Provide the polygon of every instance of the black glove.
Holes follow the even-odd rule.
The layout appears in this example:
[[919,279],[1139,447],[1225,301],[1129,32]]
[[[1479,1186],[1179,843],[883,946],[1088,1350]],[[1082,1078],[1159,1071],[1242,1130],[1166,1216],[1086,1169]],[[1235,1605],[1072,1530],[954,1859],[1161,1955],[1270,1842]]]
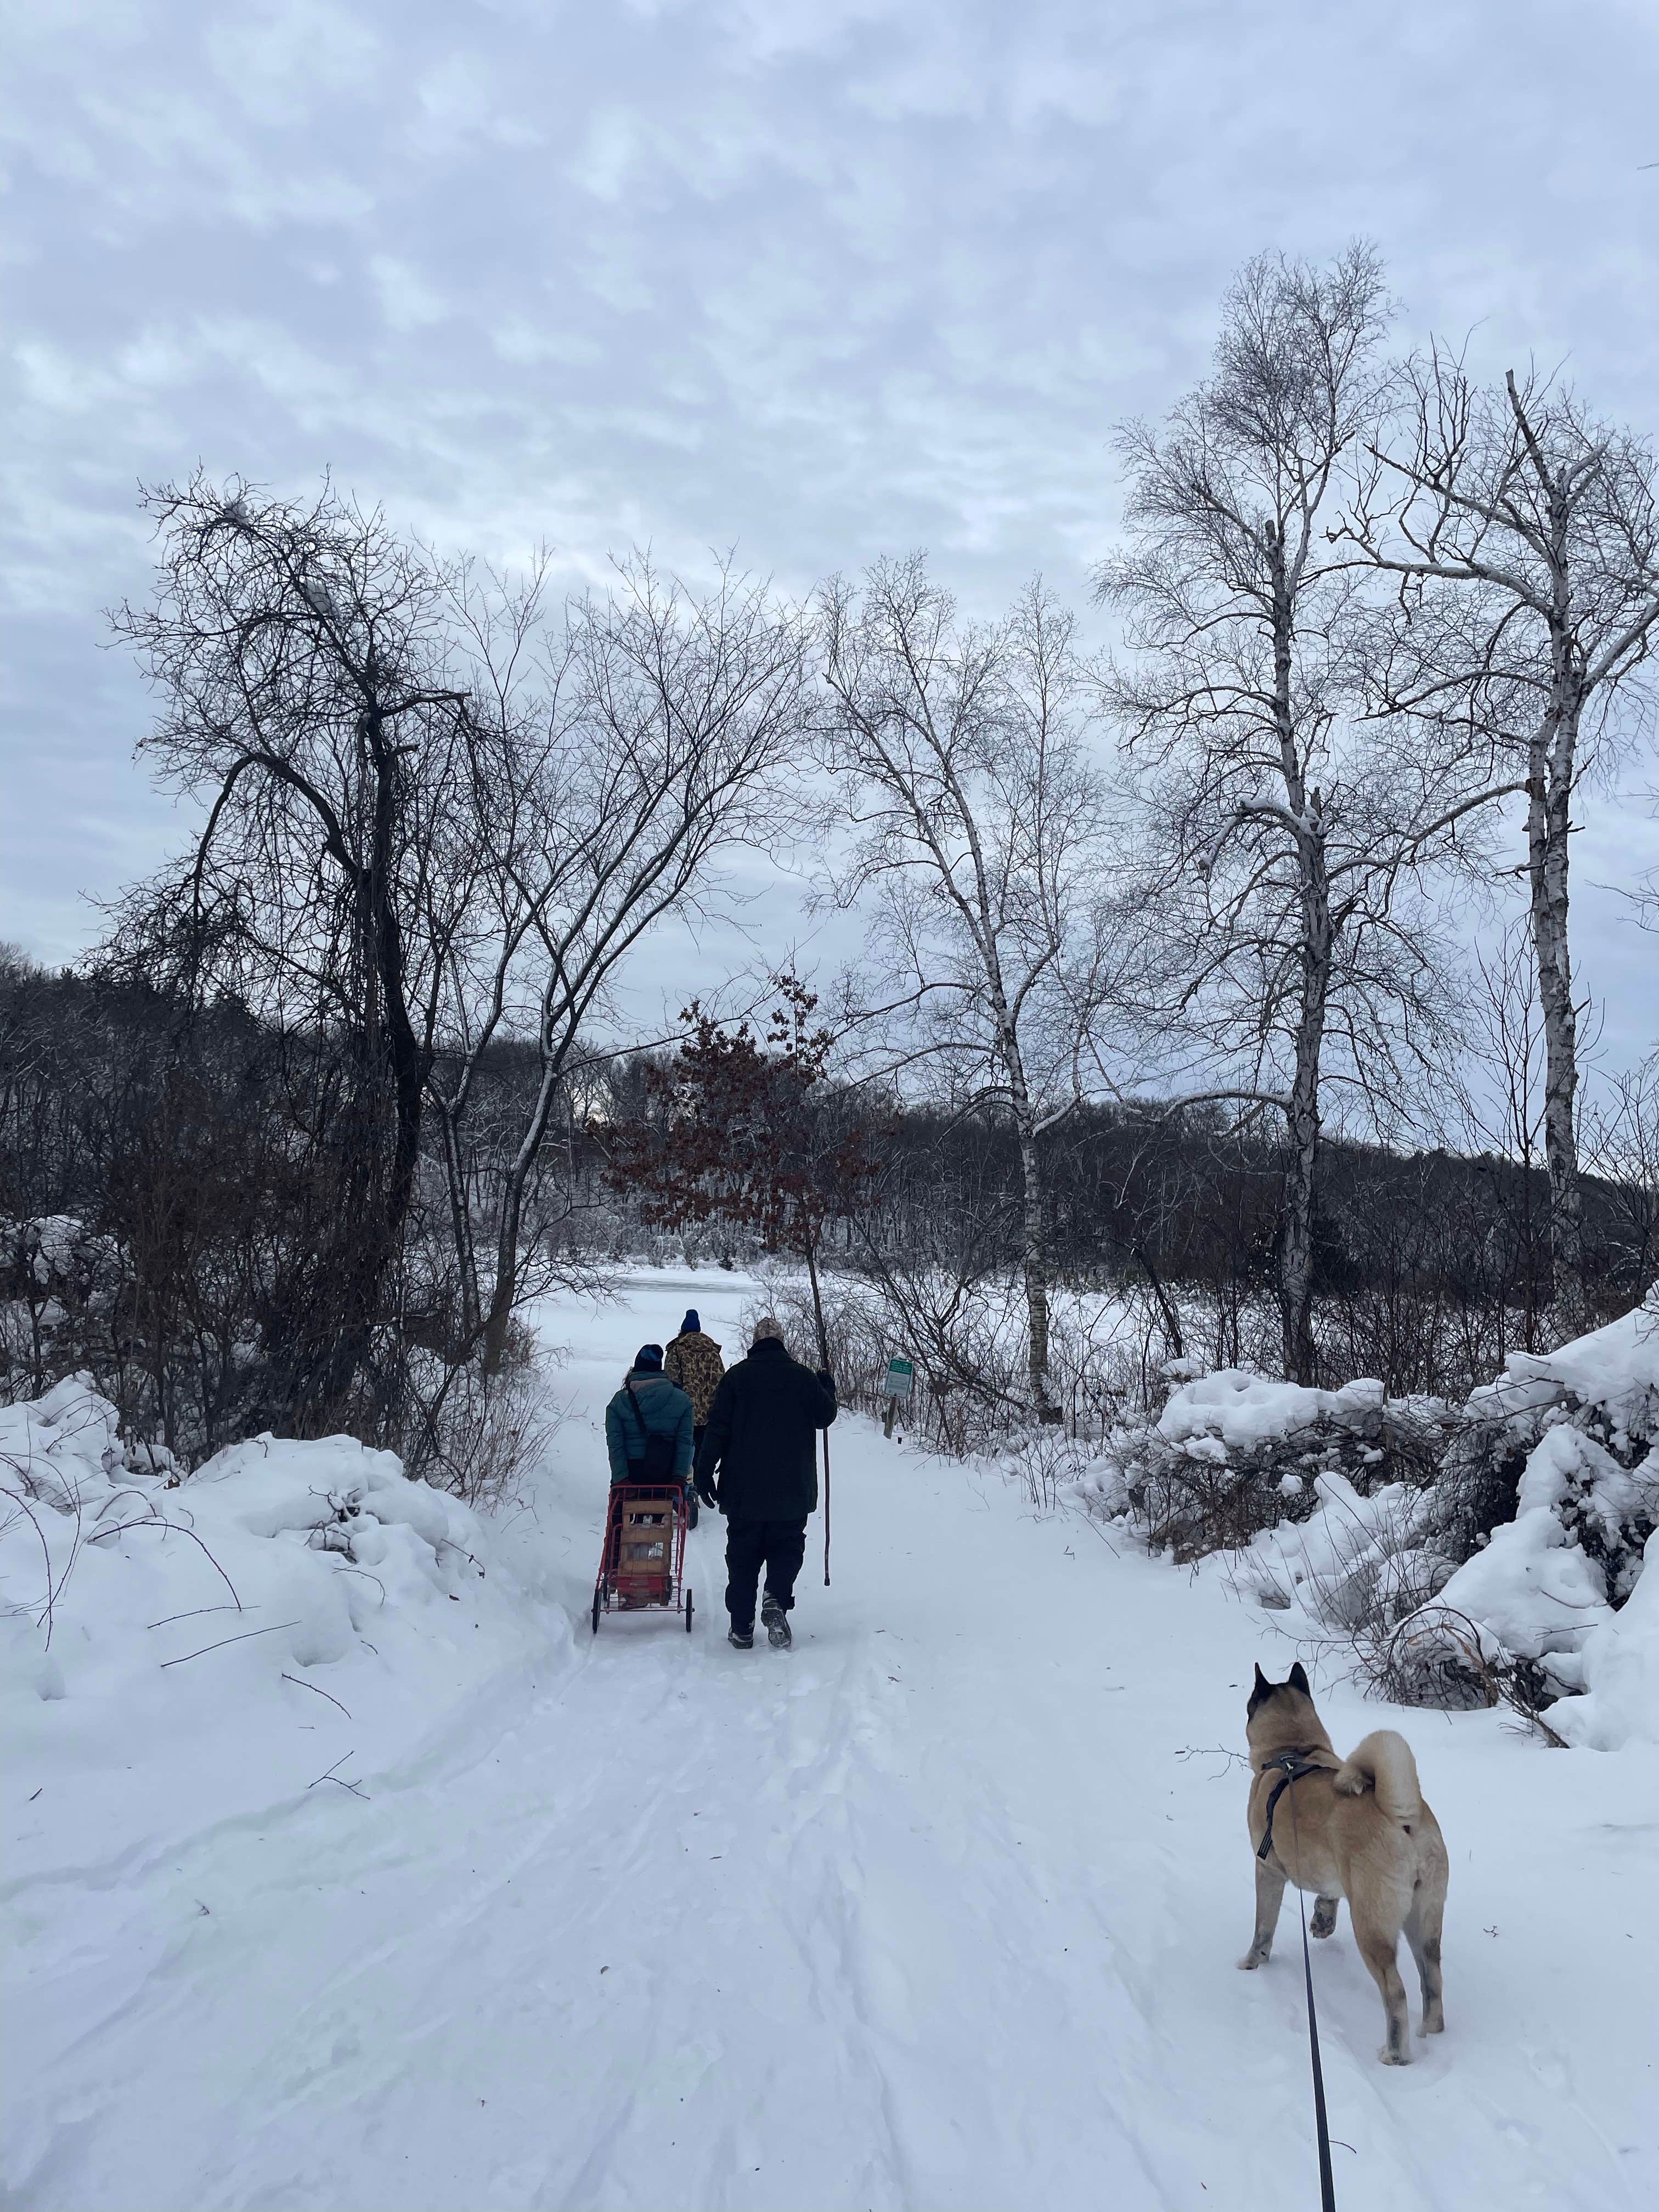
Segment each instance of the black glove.
[[695,1486],[698,1497],[703,1505],[712,1511],[718,1510],[718,1499],[712,1478],[706,1480],[700,1479],[696,1481]]

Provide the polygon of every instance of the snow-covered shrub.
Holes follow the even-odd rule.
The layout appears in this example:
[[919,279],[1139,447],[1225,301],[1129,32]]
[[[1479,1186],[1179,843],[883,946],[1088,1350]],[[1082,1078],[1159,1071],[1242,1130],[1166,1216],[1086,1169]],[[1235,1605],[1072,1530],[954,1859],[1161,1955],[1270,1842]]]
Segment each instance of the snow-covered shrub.
[[[1432,1685],[1445,1671],[1444,1646],[1468,1642],[1462,1623],[1474,1624],[1484,1663],[1520,1686],[1523,1700],[1549,1710],[1553,1730],[1559,1698],[1570,1730],[1575,1695],[1593,1690],[1595,1664],[1628,1669],[1625,1645],[1610,1632],[1641,1585],[1648,1548],[1659,1517],[1659,1308],[1651,1303],[1546,1355],[1512,1354],[1503,1377],[1470,1399],[1470,1418],[1505,1439],[1510,1458],[1521,1457],[1512,1518],[1491,1529],[1438,1592],[1440,1609],[1410,1625],[1407,1641]],[[1616,1698],[1592,1725],[1599,1738],[1607,1735]]]
[[547,1384],[551,1356],[521,1323],[509,1328],[509,1358],[496,1373],[487,1376],[478,1364],[449,1369],[433,1358],[417,1357],[410,1361],[410,1386],[415,1413],[404,1425],[410,1434],[408,1454],[412,1473],[477,1510],[495,1510],[512,1500],[523,1477],[542,1461],[562,1417]]
[[[884,1408],[882,1387],[890,1357],[899,1353],[914,1362],[916,1388],[905,1425],[908,1432],[955,1456],[999,1455],[1032,1427],[1024,1284],[1006,1274],[965,1283],[939,1268],[896,1269],[887,1279],[820,1270],[820,1287],[830,1360],[844,1404],[878,1415]],[[1097,1438],[1121,1415],[1145,1404],[1145,1334],[1131,1300],[1058,1288],[1051,1293],[1049,1386],[1063,1431],[1073,1438]],[[744,1312],[745,1328],[765,1309],[775,1313],[799,1357],[817,1358],[817,1326],[807,1279],[797,1268],[762,1269],[766,1288]]]
[[1445,1705],[1509,1703],[1530,1714],[1550,1711],[1550,1730],[1570,1740],[1601,1742],[1633,1728],[1631,1684],[1648,1681],[1650,1595],[1626,1627],[1659,1521],[1659,1307],[1652,1303],[1548,1354],[1511,1354],[1503,1375],[1455,1408],[1431,1400],[1388,1401],[1374,1382],[1330,1392],[1303,1389],[1237,1370],[1206,1376],[1171,1364],[1172,1391],[1158,1419],[1120,1426],[1073,1489],[1078,1501],[1183,1560],[1223,1551],[1234,1586],[1271,1610],[1296,1613],[1301,1632],[1344,1641],[1362,1678],[1397,1701]]
[[114,1407],[76,1378],[32,1402],[0,1409],[0,1711],[12,1768],[52,1785],[55,1801],[79,1808],[67,1830],[96,1840],[113,1773],[120,1778],[124,1814],[159,1831],[302,1791],[338,1753],[355,1755],[359,1775],[403,1755],[465,1695],[505,1673],[522,1674],[528,1652],[563,1638],[562,1615],[538,1603],[494,1557],[488,1528],[457,1499],[406,1475],[396,1456],[339,1437],[304,1443],[260,1436],[223,1450],[190,1475],[153,1454],[124,1449]]
[[1645,1566],[1626,1602],[1612,1618],[1597,1625],[1586,1638],[1579,1653],[1584,1690],[1560,1698],[1548,1708],[1551,1728],[1571,1744],[1606,1750],[1619,1749],[1630,1741],[1659,1743],[1659,1534],[1648,1538]]
[[1048,1425],[1026,1428],[1012,1445],[995,1456],[1001,1471],[1022,1489],[1030,1505],[1038,1516],[1050,1514],[1072,1497],[1090,1466],[1090,1447],[1068,1435],[1063,1427]]
[[1276,1382],[1242,1369],[1194,1374],[1192,1361],[1168,1363],[1164,1375],[1173,1387],[1158,1418],[1115,1427],[1077,1487],[1078,1501],[1108,1517],[1123,1516],[1153,1547],[1184,1562],[1217,1551],[1240,1552],[1262,1532],[1316,1515],[1324,1499],[1359,1500],[1385,1488],[1420,1488],[1431,1479],[1449,1412],[1437,1400],[1385,1401],[1380,1383],[1360,1380],[1333,1392]]
[[1363,1493],[1337,1469],[1319,1473],[1297,1500],[1310,1508],[1303,1518],[1281,1520],[1255,1534],[1229,1561],[1229,1571],[1241,1590],[1270,1610],[1296,1609],[1354,1639],[1373,1637],[1413,1613],[1444,1583],[1454,1565],[1436,1540],[1432,1490],[1395,1480]]
[[[81,1376],[63,1381],[39,1400],[0,1409],[0,1483],[9,1511],[0,1531],[0,1588],[9,1619],[31,1619],[47,1646],[69,1613],[84,1612],[89,1589],[201,1596],[207,1609],[234,1614],[256,1610],[275,1581],[299,1620],[289,1655],[302,1667],[338,1658],[386,1605],[450,1595],[466,1577],[481,1574],[485,1540],[477,1518],[450,1496],[405,1476],[396,1456],[342,1437],[303,1442],[261,1437],[227,1449],[188,1476],[156,1448],[123,1446],[116,1409]],[[362,1570],[372,1592],[342,1586],[340,1567]],[[121,1608],[99,1607],[100,1631],[107,1631]]]

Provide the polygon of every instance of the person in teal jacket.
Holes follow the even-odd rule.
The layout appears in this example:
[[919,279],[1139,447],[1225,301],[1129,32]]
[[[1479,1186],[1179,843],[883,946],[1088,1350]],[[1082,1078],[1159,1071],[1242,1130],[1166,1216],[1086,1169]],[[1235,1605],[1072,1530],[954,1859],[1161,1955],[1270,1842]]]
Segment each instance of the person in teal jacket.
[[690,1482],[693,1447],[693,1406],[691,1397],[663,1373],[663,1347],[652,1342],[641,1347],[623,1385],[610,1401],[605,1413],[605,1431],[612,1487],[626,1482]]

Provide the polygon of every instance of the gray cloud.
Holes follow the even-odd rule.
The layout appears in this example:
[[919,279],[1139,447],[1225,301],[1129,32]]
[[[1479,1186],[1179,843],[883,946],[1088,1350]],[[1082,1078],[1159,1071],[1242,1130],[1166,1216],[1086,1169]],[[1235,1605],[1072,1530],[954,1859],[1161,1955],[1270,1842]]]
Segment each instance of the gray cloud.
[[[1659,350],[1659,49],[1647,0],[1547,8],[1536,0],[1407,0],[1387,9],[1084,0],[1010,9],[990,0],[748,0],[748,4],[465,4],[197,6],[52,3],[12,9],[8,138],[9,292],[3,581],[12,605],[0,933],[58,957],[94,932],[79,897],[150,864],[180,827],[128,761],[147,703],[132,672],[101,650],[100,608],[146,581],[134,485],[206,465],[298,489],[324,468],[441,542],[510,557],[549,539],[573,581],[602,574],[607,550],[637,538],[689,565],[726,544],[790,585],[920,542],[972,604],[996,603],[1036,567],[1073,596],[1115,528],[1111,423],[1164,407],[1205,365],[1218,295],[1236,264],[1265,243],[1319,256],[1364,232],[1388,253],[1407,335],[1471,331],[1480,362],[1561,361],[1604,410],[1651,424]],[[1589,988],[1614,998],[1609,1050],[1652,1034],[1656,992],[1611,893],[1659,854],[1644,816],[1603,810],[1590,823],[1577,919]],[[778,885],[768,912],[787,916],[797,893]]]

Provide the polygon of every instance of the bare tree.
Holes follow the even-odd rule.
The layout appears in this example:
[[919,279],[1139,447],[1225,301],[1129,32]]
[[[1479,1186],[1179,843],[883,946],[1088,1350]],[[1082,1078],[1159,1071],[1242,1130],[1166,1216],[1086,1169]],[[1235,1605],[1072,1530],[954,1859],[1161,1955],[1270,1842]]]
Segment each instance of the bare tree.
[[[516,1308],[550,1278],[534,1205],[556,1111],[584,1062],[583,1030],[605,1016],[618,965],[665,915],[705,912],[717,895],[708,864],[723,848],[781,831],[787,797],[777,774],[799,742],[805,717],[804,623],[761,584],[726,571],[700,597],[641,561],[620,567],[614,592],[546,615],[544,563],[518,585],[465,563],[443,564],[331,489],[301,507],[203,479],[154,495],[166,551],[154,604],[117,617],[162,694],[163,713],[142,748],[206,813],[187,861],[129,901],[119,934],[131,966],[187,983],[195,998],[229,990],[281,1030],[343,1042],[346,1100],[317,1107],[347,1165],[325,1299],[302,1315],[273,1419],[345,1421],[350,1391],[374,1367],[377,1330],[404,1388],[410,1341],[441,1354],[446,1382],[472,1362],[501,1370]],[[415,1212],[435,1180],[424,1139],[437,1124],[452,1261]],[[528,1038],[536,1071],[530,1085],[500,1079],[502,1063],[521,1071]]]
[[1227,296],[1212,374],[1179,404],[1164,429],[1133,423],[1119,439],[1131,475],[1129,550],[1098,570],[1099,597],[1124,613],[1131,658],[1103,671],[1104,697],[1140,770],[1148,818],[1145,896],[1162,939],[1146,1012],[1176,1068],[1180,1044],[1201,1054],[1210,1073],[1195,1097],[1232,1100],[1247,1114],[1281,1115],[1286,1139],[1278,1282],[1285,1374],[1310,1382],[1317,1363],[1312,1324],[1316,1188],[1322,1127],[1333,1085],[1378,1122],[1397,1111],[1413,1070],[1434,1048],[1442,1018],[1431,916],[1419,889],[1422,873],[1455,834],[1465,805],[1452,761],[1401,744],[1389,725],[1364,725],[1370,613],[1352,548],[1331,546],[1348,461],[1376,436],[1387,387],[1379,351],[1389,314],[1377,257],[1357,245],[1324,270],[1268,255],[1247,264]]
[[1056,1418],[1049,1388],[1049,1266],[1042,1160],[1043,1133],[1082,1097],[1085,1040],[1114,982],[1117,942],[1101,885],[1108,817],[1104,791],[1080,739],[1082,682],[1073,653],[1072,622],[1035,583],[1008,617],[990,626],[959,622],[954,605],[917,557],[872,568],[860,590],[838,579],[824,588],[818,605],[826,701],[821,753],[849,811],[856,842],[836,892],[843,902],[876,893],[872,939],[884,995],[874,1012],[902,1032],[893,1061],[942,1071],[952,1099],[1006,1109],[1018,1140],[1023,1188],[1023,1251],[1030,1401],[1040,1419]]
[[1518,1287],[1522,1315],[1521,1349],[1536,1351],[1540,1317],[1539,1230],[1547,1224],[1534,1218],[1534,1198],[1542,1126],[1542,1047],[1534,964],[1524,932],[1513,924],[1505,927],[1496,943],[1476,947],[1473,1065],[1456,1073],[1451,1090],[1460,1109],[1459,1142],[1481,1163],[1510,1162],[1519,1170],[1511,1180],[1492,1176],[1492,1205],[1505,1220],[1514,1255],[1510,1277],[1498,1301],[1500,1355],[1510,1348],[1504,1336],[1504,1311]]
[[1568,930],[1570,845],[1574,805],[1583,778],[1633,735],[1651,698],[1642,680],[1659,627],[1659,524],[1652,450],[1630,432],[1600,422],[1570,391],[1540,375],[1507,374],[1501,392],[1478,386],[1458,357],[1436,347],[1405,369],[1403,429],[1374,448],[1375,468],[1361,484],[1348,529],[1353,541],[1400,580],[1399,617],[1389,684],[1389,702],[1429,727],[1457,732],[1469,754],[1486,753],[1494,793],[1525,789],[1531,931],[1545,1043],[1544,1129],[1556,1294],[1568,1329],[1583,1325],[1587,1313],[1576,1117],[1580,1056]]
[[[710,864],[720,851],[780,837],[794,805],[781,774],[799,751],[806,712],[803,623],[799,612],[774,600],[766,583],[726,570],[701,597],[641,559],[621,567],[611,594],[574,603],[536,648],[539,608],[534,592],[503,606],[458,585],[489,680],[476,688],[494,702],[475,716],[469,766],[482,887],[466,929],[452,939],[446,975],[447,1051],[436,1064],[432,1087],[442,1127],[463,1291],[461,1356],[480,1344],[487,1372],[500,1368],[514,1312],[538,1282],[527,1274],[527,1207],[561,1097],[587,1060],[582,1036],[608,1012],[618,969],[648,930],[669,914],[708,914],[719,897]],[[501,1158],[488,1181],[489,1281],[483,1284],[471,1228],[475,1205],[463,1158],[483,1059],[495,1039],[527,1031],[535,1036],[538,1072],[516,1128],[501,1133]]]
[[200,990],[230,989],[276,1022],[331,1029],[345,1039],[355,1112],[341,1124],[353,1164],[350,1233],[337,1258],[338,1305],[287,1358],[286,1412],[323,1419],[341,1406],[363,1367],[382,1292],[414,1199],[429,1046],[418,1012],[422,984],[434,972],[433,945],[420,921],[446,903],[434,877],[442,862],[467,694],[448,667],[438,579],[428,559],[328,484],[310,505],[261,499],[238,480],[217,486],[199,473],[183,487],[164,486],[146,496],[164,544],[155,592],[148,606],[118,610],[113,627],[134,646],[163,702],[159,720],[138,747],[170,785],[204,805],[206,817],[185,866],[128,900],[115,948]]
[[503,1153],[516,1147],[517,1133],[503,1121],[511,1103],[494,1096],[481,1112],[480,1084],[494,1048],[533,1030],[536,1012],[529,969],[538,909],[556,891],[559,871],[548,861],[549,801],[557,797],[557,755],[565,742],[572,653],[568,626],[556,639],[546,619],[546,559],[539,555],[529,574],[515,582],[464,559],[443,578],[447,610],[468,645],[473,692],[464,739],[464,805],[456,813],[460,854],[447,873],[465,880],[467,896],[430,917],[441,951],[430,975],[426,1015],[434,1046],[428,1074],[428,1100],[441,1145],[453,1273],[439,1338],[447,1371],[432,1413],[459,1370],[476,1355],[484,1331],[477,1233]]
[[1596,1259],[1617,1308],[1626,1310],[1647,1298],[1659,1278],[1659,1050],[1654,1050],[1636,1067],[1610,1078],[1604,1094],[1584,1117],[1583,1142],[1591,1172],[1601,1178]]

